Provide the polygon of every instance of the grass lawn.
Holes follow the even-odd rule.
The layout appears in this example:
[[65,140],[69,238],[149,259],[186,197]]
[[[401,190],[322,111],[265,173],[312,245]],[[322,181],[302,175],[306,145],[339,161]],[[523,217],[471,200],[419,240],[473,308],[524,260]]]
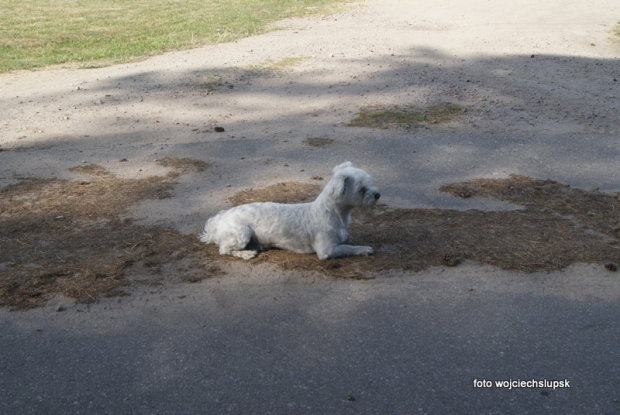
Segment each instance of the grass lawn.
[[344,0],[0,0],[0,72],[23,69],[32,69],[56,64],[77,63],[84,67],[100,66],[139,59],[171,50],[185,49],[212,43],[224,42],[266,31],[268,24],[284,18],[328,11],[331,6]]

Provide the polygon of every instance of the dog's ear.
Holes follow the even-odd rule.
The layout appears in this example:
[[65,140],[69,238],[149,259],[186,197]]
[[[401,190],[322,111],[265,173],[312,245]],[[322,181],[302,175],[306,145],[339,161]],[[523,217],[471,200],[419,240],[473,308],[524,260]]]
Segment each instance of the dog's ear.
[[352,178],[348,176],[344,176],[342,182],[342,188],[340,194],[340,195],[344,195],[348,190],[349,186],[350,187],[353,180]]
[[340,170],[348,167],[352,167],[353,165],[351,162],[347,161],[343,163],[335,167],[334,166],[333,173],[335,173]]
[[335,177],[329,184],[330,185],[329,194],[333,199],[337,199],[344,195],[347,190],[347,188],[350,184],[352,179],[348,176],[344,175],[340,175]]

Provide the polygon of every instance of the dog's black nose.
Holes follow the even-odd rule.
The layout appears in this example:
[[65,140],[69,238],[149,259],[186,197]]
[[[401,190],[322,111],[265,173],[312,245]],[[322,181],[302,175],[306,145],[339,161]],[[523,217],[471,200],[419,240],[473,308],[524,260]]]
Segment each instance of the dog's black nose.
[[380,198],[381,194],[379,193],[375,193],[375,200],[378,200]]

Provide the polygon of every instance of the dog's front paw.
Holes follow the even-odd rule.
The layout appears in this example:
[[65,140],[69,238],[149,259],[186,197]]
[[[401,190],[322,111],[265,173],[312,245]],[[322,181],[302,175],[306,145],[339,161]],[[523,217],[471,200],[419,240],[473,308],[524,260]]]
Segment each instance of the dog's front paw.
[[375,254],[374,253],[373,249],[368,246],[337,245],[329,250],[317,251],[317,254],[321,260],[332,258],[336,258],[348,256],[367,256]]
[[367,246],[360,246],[358,247],[357,248],[357,255],[363,256],[367,256],[374,255],[374,251],[371,247]]

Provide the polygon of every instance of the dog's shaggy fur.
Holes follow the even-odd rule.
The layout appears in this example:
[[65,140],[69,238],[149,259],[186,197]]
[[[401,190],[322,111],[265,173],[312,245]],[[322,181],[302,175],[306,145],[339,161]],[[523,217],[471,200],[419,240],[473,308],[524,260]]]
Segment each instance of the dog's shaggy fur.
[[204,242],[217,244],[221,255],[233,255],[247,260],[255,257],[261,250],[272,247],[289,250],[298,253],[316,253],[320,259],[324,259],[355,255],[370,255],[374,253],[371,247],[346,245],[348,227],[351,221],[350,211],[356,207],[367,207],[375,204],[380,196],[377,188],[373,187],[371,176],[363,170],[355,168],[349,161],[333,168],[333,176],[314,202],[295,204],[281,204],[269,202],[261,202],[242,205],[221,212],[208,220],[200,239]]

